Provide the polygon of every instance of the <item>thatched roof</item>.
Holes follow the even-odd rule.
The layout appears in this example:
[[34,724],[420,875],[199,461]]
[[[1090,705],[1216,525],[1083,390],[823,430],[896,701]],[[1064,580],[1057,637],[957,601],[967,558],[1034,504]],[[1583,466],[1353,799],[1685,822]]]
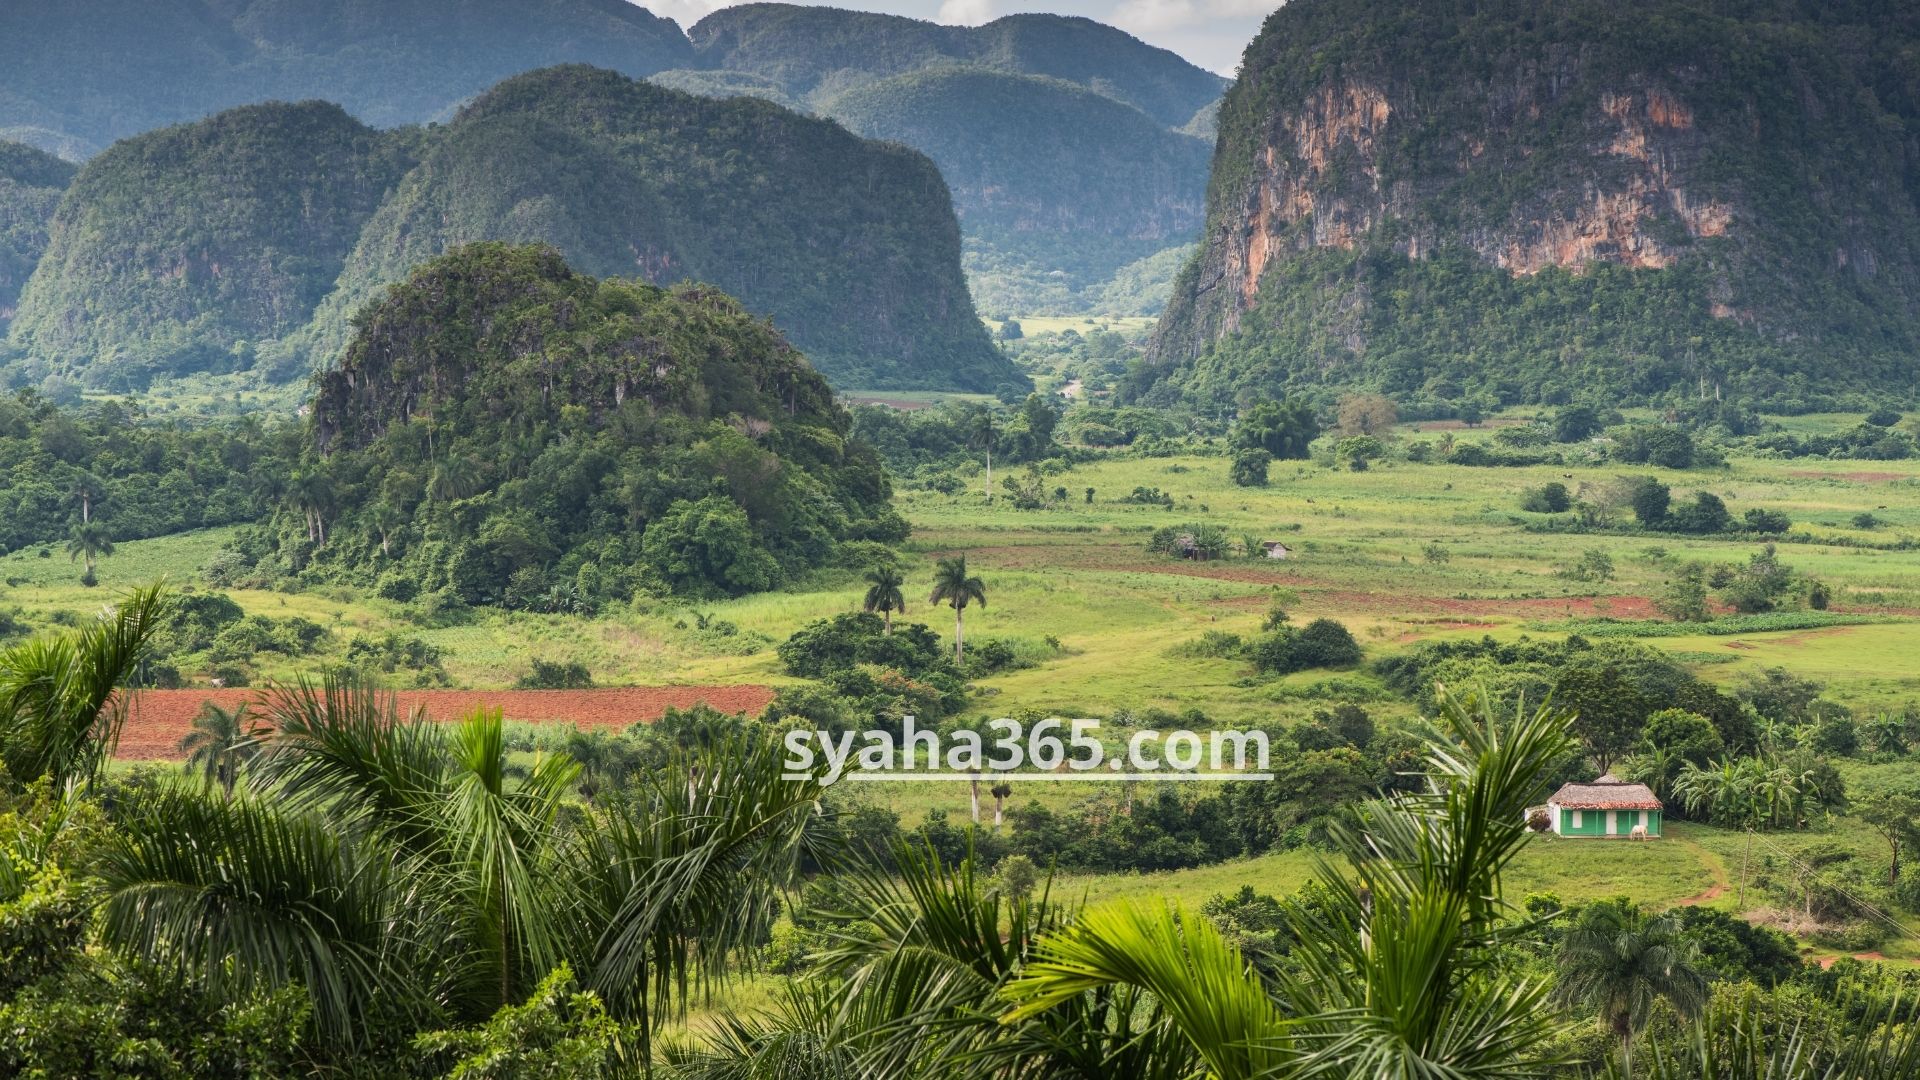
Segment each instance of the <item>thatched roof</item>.
[[1562,786],[1550,799],[1550,803],[1567,809],[1590,810],[1662,810],[1664,805],[1645,784],[1622,782],[1609,773],[1589,783],[1569,783]]

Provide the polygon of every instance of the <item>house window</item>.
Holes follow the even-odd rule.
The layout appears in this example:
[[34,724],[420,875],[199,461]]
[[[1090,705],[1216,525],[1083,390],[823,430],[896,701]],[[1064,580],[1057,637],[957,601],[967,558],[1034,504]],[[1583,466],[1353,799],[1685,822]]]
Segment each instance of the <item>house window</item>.
[[1583,815],[1581,810],[1574,810],[1572,813],[1572,827],[1579,830],[1583,825]]

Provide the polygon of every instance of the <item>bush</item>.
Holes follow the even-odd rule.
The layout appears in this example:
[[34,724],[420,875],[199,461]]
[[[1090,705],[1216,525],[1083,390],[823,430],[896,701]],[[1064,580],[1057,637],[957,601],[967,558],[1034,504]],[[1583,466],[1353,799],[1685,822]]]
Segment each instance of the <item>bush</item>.
[[1562,513],[1570,509],[1572,502],[1571,494],[1565,484],[1555,481],[1538,488],[1528,491],[1522,500],[1521,509],[1537,513]]
[[1234,456],[1231,468],[1231,479],[1234,484],[1244,487],[1263,487],[1268,485],[1268,473],[1272,455],[1264,449],[1253,448],[1239,451]]
[[534,659],[531,664],[531,670],[514,683],[517,689],[566,690],[591,689],[594,685],[591,674],[585,665],[576,661],[556,662]]
[[1783,534],[1789,530],[1792,523],[1790,518],[1782,512],[1758,508],[1747,510],[1743,518],[1746,529],[1752,532],[1767,534]]
[[1273,674],[1285,674],[1308,669],[1342,667],[1358,664],[1362,656],[1358,643],[1343,625],[1331,619],[1320,618],[1300,629],[1282,627],[1267,633],[1253,642],[1249,649],[1250,657],[1260,671]]

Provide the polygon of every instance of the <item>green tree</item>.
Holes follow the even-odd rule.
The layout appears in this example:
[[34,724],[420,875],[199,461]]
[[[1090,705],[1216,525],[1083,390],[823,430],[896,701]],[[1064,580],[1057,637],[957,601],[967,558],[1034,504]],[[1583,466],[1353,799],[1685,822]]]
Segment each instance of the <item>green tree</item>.
[[198,772],[206,784],[219,786],[226,797],[231,798],[242,767],[257,755],[265,729],[251,722],[250,709],[245,703],[229,711],[208,700],[192,721],[191,730],[179,741],[178,750],[186,754],[185,767],[189,773]]
[[905,613],[906,609],[902,589],[904,578],[900,571],[891,565],[872,568],[863,577],[870,584],[863,598],[862,609],[867,612],[879,612],[883,615],[885,635],[890,636],[892,632],[891,617],[896,610]]
[[127,716],[128,695],[118,692],[130,682],[171,608],[170,596],[157,584],[129,592],[109,610],[68,633],[31,639],[0,653],[0,776],[22,785],[47,776],[56,791],[71,781],[92,782],[110,755]]
[[95,568],[97,559],[112,555],[114,551],[114,544],[105,528],[98,523],[89,522],[74,526],[66,548],[71,561],[84,559],[83,584],[90,586],[96,584]]
[[937,566],[934,584],[928,601],[936,605],[944,603],[954,608],[956,621],[954,652],[956,665],[964,660],[964,610],[971,603],[977,602],[983,608],[986,604],[986,587],[982,579],[968,574],[965,555],[940,560]]
[[1581,912],[1563,940],[1558,959],[1559,977],[1556,993],[1560,1000],[1598,1010],[1601,1021],[1620,1042],[1622,1072],[1631,1076],[1633,1039],[1649,1022],[1656,1001],[1664,1000],[1685,1019],[1699,1014],[1708,1000],[1708,982],[1695,964],[1696,951],[1683,932],[1678,919],[1670,915],[1650,917],[1625,898],[1591,903]]
[[1708,596],[1704,569],[1697,565],[1689,565],[1668,582],[1660,597],[1656,599],[1655,606],[1669,618],[1677,622],[1707,622],[1712,617],[1707,605]]
[[1265,487],[1268,482],[1268,473],[1272,455],[1262,447],[1238,450],[1232,459],[1230,477],[1235,485],[1245,487]]
[[1321,432],[1310,405],[1300,399],[1290,398],[1282,402],[1263,400],[1255,402],[1241,411],[1229,440],[1234,451],[1265,450],[1274,460],[1307,460],[1310,456],[1310,445]]
[[1652,705],[1635,685],[1616,668],[1579,667],[1565,671],[1555,684],[1552,697],[1556,705],[1574,714],[1572,730],[1596,768],[1602,773],[1639,743]]
[[1920,846],[1920,796],[1909,792],[1885,792],[1863,797],[1853,811],[1888,843],[1890,858],[1888,883],[1890,887],[1898,885],[1902,854]]

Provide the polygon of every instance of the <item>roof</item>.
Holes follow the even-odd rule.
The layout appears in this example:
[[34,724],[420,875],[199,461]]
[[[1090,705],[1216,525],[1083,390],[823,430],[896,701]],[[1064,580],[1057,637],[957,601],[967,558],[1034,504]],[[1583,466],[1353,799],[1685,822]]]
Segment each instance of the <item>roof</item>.
[[1664,805],[1645,784],[1622,782],[1610,774],[1606,774],[1589,783],[1569,783],[1562,786],[1550,799],[1549,803],[1568,809],[1591,810],[1662,810]]

